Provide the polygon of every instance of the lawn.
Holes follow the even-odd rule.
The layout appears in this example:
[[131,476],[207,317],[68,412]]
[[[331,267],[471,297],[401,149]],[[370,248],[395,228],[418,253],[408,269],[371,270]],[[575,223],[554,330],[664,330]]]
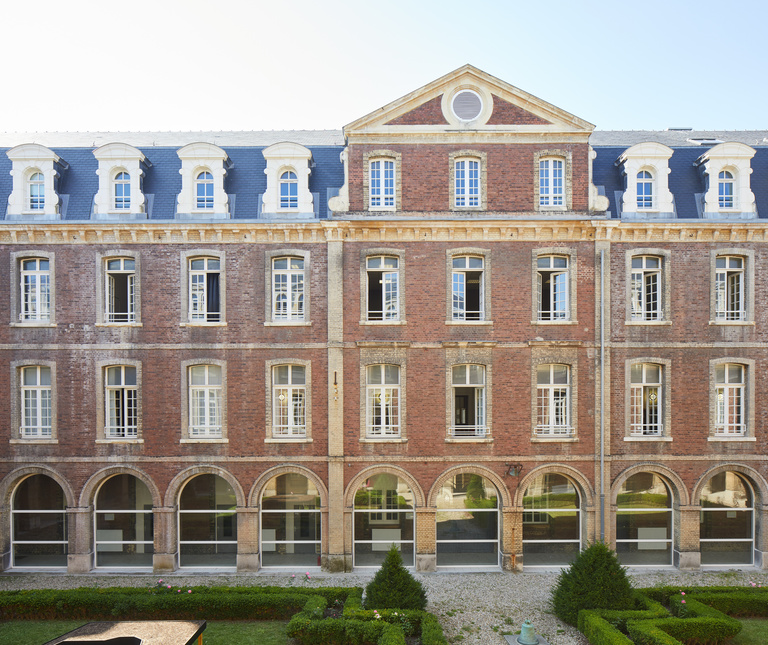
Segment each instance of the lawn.
[[765,645],[768,641],[768,620],[756,618],[751,619],[747,618],[741,618],[742,630],[736,637],[729,642],[732,645]]
[[[235,642],[239,645],[287,645],[288,639],[285,633],[287,622],[279,621],[218,621],[209,623],[203,634],[204,645],[231,645]],[[83,621],[16,621],[0,622],[0,645],[40,645],[82,625]]]

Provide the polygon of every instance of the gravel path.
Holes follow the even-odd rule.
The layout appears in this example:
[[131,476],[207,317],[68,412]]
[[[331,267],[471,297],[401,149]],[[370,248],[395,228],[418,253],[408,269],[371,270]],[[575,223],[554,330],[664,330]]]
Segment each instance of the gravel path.
[[[438,616],[449,642],[466,644],[506,645],[501,633],[517,633],[524,619],[532,620],[537,633],[544,635],[551,645],[588,645],[588,641],[576,630],[560,621],[548,611],[548,599],[558,573],[448,573],[414,574],[427,587],[429,603],[427,609]],[[0,573],[0,590],[47,588],[103,587],[118,586],[151,587],[157,582],[157,576],[142,574],[105,574],[71,575],[36,573]],[[748,585],[750,581],[768,585],[768,572],[751,571],[695,572],[672,571],[633,572],[630,576],[635,587],[675,584],[681,587],[712,585]],[[287,586],[291,573],[272,573],[193,576],[175,573],[162,578],[175,586],[183,587],[203,585],[260,586],[270,585]],[[295,586],[365,586],[374,573],[330,574],[319,572],[308,583],[298,582]],[[303,572],[296,571],[296,580],[303,579]]]

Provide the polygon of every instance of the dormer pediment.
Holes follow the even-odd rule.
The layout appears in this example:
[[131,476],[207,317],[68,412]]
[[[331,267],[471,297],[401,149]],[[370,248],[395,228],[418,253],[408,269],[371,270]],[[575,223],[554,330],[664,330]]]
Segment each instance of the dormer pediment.
[[586,141],[594,125],[470,65],[466,65],[345,126],[344,131],[349,142],[371,140],[434,140],[437,136],[481,139],[491,142],[495,139],[521,139],[533,135],[554,135],[560,138],[565,135],[573,141]]

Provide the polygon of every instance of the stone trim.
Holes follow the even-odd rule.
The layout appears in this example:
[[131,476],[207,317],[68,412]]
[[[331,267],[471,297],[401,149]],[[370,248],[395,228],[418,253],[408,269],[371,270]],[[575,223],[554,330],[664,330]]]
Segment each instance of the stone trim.
[[[292,248],[284,248],[273,250],[266,250],[264,257],[265,293],[265,325],[284,326],[311,325],[311,299],[310,295],[311,269],[311,251]],[[284,257],[302,258],[304,262],[304,313],[303,320],[273,320],[273,289],[274,285],[273,272],[273,260]]]
[[[638,357],[625,360],[624,411],[624,440],[669,441],[672,437],[671,389],[672,373],[672,360],[656,357]],[[639,364],[656,364],[662,366],[661,384],[662,408],[661,412],[662,422],[662,432],[661,436],[635,437],[631,435],[631,367]]]
[[[228,442],[227,424],[227,362],[224,360],[203,358],[185,360],[180,362],[181,372],[181,431],[180,442],[198,442],[202,443],[215,442]],[[221,435],[217,437],[202,437],[192,436],[189,431],[190,421],[190,400],[189,393],[190,389],[189,374],[189,369],[194,366],[205,366],[207,365],[220,366],[222,379],[221,390]]]
[[300,465],[288,463],[280,466],[276,466],[269,469],[263,473],[256,479],[247,495],[247,507],[259,509],[261,505],[261,500],[265,486],[273,478],[285,474],[296,474],[303,475],[314,484],[320,496],[321,511],[327,511],[329,503],[329,496],[328,491],[322,479],[313,471]]
[[[26,443],[58,443],[58,429],[57,425],[58,415],[57,397],[58,398],[56,371],[56,362],[49,360],[40,360],[32,358],[11,361],[10,397],[11,409],[11,430],[10,434],[12,442]],[[23,403],[21,399],[21,372],[22,368],[32,366],[49,367],[51,375],[51,438],[22,438],[20,431],[22,417],[21,408]]]
[[[446,347],[445,352],[445,373],[446,395],[445,407],[446,425],[446,441],[461,443],[472,443],[493,441],[493,399],[492,395],[493,373],[493,348],[456,348]],[[451,432],[454,421],[454,408],[452,374],[452,367],[471,364],[480,365],[485,368],[485,414],[487,431],[485,437],[454,437]]]
[[225,469],[220,467],[208,464],[199,464],[187,468],[176,474],[169,483],[165,493],[163,506],[178,511],[179,497],[182,490],[189,481],[196,476],[204,474],[212,474],[220,477],[229,483],[233,490],[236,496],[236,505],[238,510],[246,506],[246,498],[243,490],[238,480],[232,473]]
[[[55,251],[31,249],[29,251],[11,252],[10,282],[11,304],[10,325],[22,327],[56,327],[56,294]],[[23,260],[45,259],[49,261],[50,291],[50,299],[49,308],[50,316],[47,321],[20,321],[22,303],[21,288],[21,264]]]
[[457,475],[464,474],[477,474],[491,481],[497,489],[499,496],[499,500],[498,510],[512,506],[512,497],[509,488],[500,475],[496,472],[487,467],[477,464],[460,464],[449,468],[445,470],[436,477],[428,493],[426,504],[427,508],[436,508],[437,504],[437,496],[440,490],[447,480]]
[[671,491],[673,508],[687,506],[691,504],[686,485],[678,474],[664,465],[652,462],[644,462],[632,465],[616,475],[610,483],[607,500],[610,505],[612,523],[615,525],[615,513],[617,505],[617,498],[618,492],[625,481],[634,474],[645,472],[649,472],[657,475],[664,479]]
[[[264,379],[265,387],[265,443],[312,443],[312,394],[311,361],[294,358],[282,358],[265,361],[265,375]],[[273,389],[273,368],[282,365],[296,365],[305,367],[305,436],[274,436],[272,427],[274,410]]]
[[[142,361],[123,358],[116,358],[112,360],[101,360],[95,362],[96,372],[96,441],[110,443],[143,443],[143,394]],[[131,366],[136,368],[137,414],[137,432],[135,438],[112,438],[106,436],[106,409],[105,376],[108,367],[120,367],[122,366]]]
[[[531,320],[533,325],[577,324],[577,305],[576,301],[577,293],[577,253],[575,248],[569,247],[553,247],[532,248],[531,258],[532,302],[532,316]],[[568,317],[564,320],[556,320],[550,321],[538,319],[539,309],[538,268],[538,257],[554,255],[568,256],[568,292],[569,296],[568,311]]]
[[[492,324],[492,308],[491,303],[492,281],[491,277],[492,263],[492,252],[490,248],[466,246],[446,249],[446,323],[462,325],[483,324]],[[471,321],[453,320],[452,295],[452,289],[453,259],[459,256],[478,256],[483,258],[483,319],[479,321]]]
[[[449,153],[449,209],[452,211],[487,211],[487,152],[479,151],[468,149],[453,151]],[[455,166],[457,161],[463,159],[469,159],[479,161],[479,177],[480,205],[460,207],[455,205]]]
[[[407,441],[408,432],[407,419],[407,348],[394,346],[382,346],[378,347],[360,347],[359,381],[360,385],[360,441],[373,443],[400,442]],[[372,365],[388,365],[398,365],[400,374],[399,397],[399,416],[400,434],[395,436],[367,436],[367,430],[368,403],[367,398],[367,368]]]
[[[755,383],[757,375],[756,368],[756,360],[742,357],[725,356],[709,360],[709,425],[708,440],[724,439],[739,440],[749,440],[756,438],[756,419],[755,412],[756,404]],[[719,435],[715,433],[717,401],[715,371],[717,366],[727,363],[741,365],[745,371],[744,397],[743,406],[747,409],[742,412],[745,422],[746,428],[743,435]]]
[[354,500],[355,494],[365,480],[375,475],[384,473],[394,475],[401,479],[407,483],[414,497],[414,511],[425,506],[425,496],[423,490],[418,482],[411,473],[398,466],[386,463],[382,463],[364,469],[359,472],[349,481],[344,492],[344,506],[350,511],[354,511]]
[[[755,320],[755,250],[736,247],[728,247],[710,250],[710,325],[733,325],[754,324]],[[744,259],[744,269],[743,274],[745,283],[744,292],[744,297],[746,301],[746,321],[719,321],[716,317],[716,259],[723,256],[737,256]]]
[[[402,199],[402,153],[396,151],[385,149],[381,149],[364,152],[363,157],[363,202],[365,211],[394,211],[403,210]],[[370,163],[379,159],[388,159],[394,161],[395,187],[395,202],[394,207],[384,207],[384,206],[372,208],[370,205]]]
[[[534,200],[533,207],[534,211],[549,212],[568,211],[572,210],[573,177],[572,162],[572,153],[567,150],[553,148],[537,151],[534,155]],[[540,206],[540,171],[539,166],[541,161],[548,158],[556,158],[564,161],[564,169],[563,206]]]
[[153,503],[153,507],[158,507],[162,506],[162,498],[158,488],[151,477],[145,472],[134,467],[122,465],[104,467],[92,474],[85,483],[81,492],[78,505],[83,508],[94,507],[95,505],[96,494],[103,482],[116,475],[127,474],[137,479],[146,485],[152,497]]
[[[638,247],[625,251],[625,294],[625,319],[628,324],[637,325],[671,324],[672,319],[671,312],[671,252],[665,249],[657,248],[646,248]],[[661,259],[661,277],[660,306],[662,314],[661,319],[649,321],[632,319],[631,292],[632,261],[634,257],[643,256],[655,256]]]
[[566,464],[553,463],[533,468],[531,472],[526,475],[522,476],[516,489],[514,495],[513,504],[517,509],[522,510],[524,496],[531,483],[541,476],[548,474],[556,474],[561,475],[573,481],[577,488],[581,498],[581,502],[582,510],[585,514],[594,507],[597,493],[592,487],[589,481],[583,473]]
[[[402,249],[387,247],[364,248],[360,252],[360,324],[388,325],[405,324],[406,316],[405,281],[406,251]],[[368,321],[368,291],[367,268],[367,259],[373,256],[389,256],[398,258],[398,318],[394,320]]]

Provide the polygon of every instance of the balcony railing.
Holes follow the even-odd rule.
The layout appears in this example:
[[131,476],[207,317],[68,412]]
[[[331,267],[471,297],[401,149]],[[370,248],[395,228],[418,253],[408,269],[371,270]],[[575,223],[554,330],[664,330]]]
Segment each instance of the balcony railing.
[[663,425],[659,423],[653,423],[649,424],[632,424],[630,435],[633,436],[661,436],[663,433]]
[[486,425],[459,425],[451,428],[452,437],[462,438],[463,437],[485,437],[489,431]]

